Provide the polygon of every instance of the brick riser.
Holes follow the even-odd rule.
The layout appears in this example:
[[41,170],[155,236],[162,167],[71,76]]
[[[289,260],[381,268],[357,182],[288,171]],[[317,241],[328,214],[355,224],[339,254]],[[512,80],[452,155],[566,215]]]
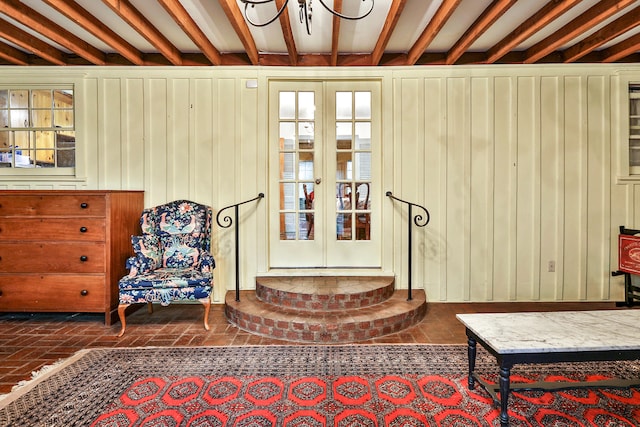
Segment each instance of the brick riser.
[[[308,278],[294,277],[283,278],[261,277],[256,278],[256,295],[259,300],[276,306],[298,310],[315,311],[340,311],[357,309],[381,303],[389,299],[394,294],[394,277],[369,278],[363,277],[333,277],[329,278],[321,277],[311,280],[311,285]],[[298,281],[304,282],[304,285],[295,286]],[[309,293],[309,288],[316,289]],[[307,287],[303,290],[299,289]]]
[[289,341],[313,343],[345,343],[363,341],[373,339],[401,331],[420,322],[426,314],[426,296],[423,290],[413,290],[411,301],[407,301],[407,290],[397,290],[385,301],[368,306],[344,311],[327,311],[299,310],[271,304],[260,300],[255,291],[241,291],[240,302],[235,302],[235,292],[231,291],[226,294],[225,313],[228,321],[243,330],[265,337]]

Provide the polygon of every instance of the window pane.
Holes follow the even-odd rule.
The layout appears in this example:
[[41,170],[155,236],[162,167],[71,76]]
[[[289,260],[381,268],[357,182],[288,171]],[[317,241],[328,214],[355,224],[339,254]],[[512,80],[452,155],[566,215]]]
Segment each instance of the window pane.
[[355,124],[356,143],[355,150],[371,150],[371,122],[359,122]]
[[300,230],[299,239],[302,240],[313,240],[314,237],[313,232],[313,227],[314,215],[310,213],[301,213],[299,216],[299,232]]
[[54,90],[54,105],[53,103],[54,108],[69,108],[74,105],[73,100],[73,90]]
[[75,167],[75,134],[71,132],[67,132],[65,133],[56,133],[56,142],[57,154],[56,165],[59,167]]
[[339,213],[336,217],[336,234],[337,240],[351,240],[351,213]]
[[293,150],[295,146],[294,144],[295,138],[295,122],[280,122],[280,132],[279,136],[280,140],[280,150]]
[[314,174],[314,165],[313,152],[300,152],[299,157],[299,167],[298,180],[306,180],[310,181],[313,180]]
[[371,119],[371,92],[355,92],[355,106],[356,110],[355,119]]
[[356,202],[357,204],[355,208],[359,210],[367,210],[371,209],[370,203],[370,183],[356,183]]
[[296,217],[296,213],[280,213],[280,240],[296,240],[296,222],[295,224]]
[[352,152],[337,152],[336,155],[336,180],[352,180]]
[[280,210],[295,210],[296,205],[295,200],[295,183],[280,183]]
[[336,141],[338,149],[351,149],[352,139],[352,122],[337,122],[336,125],[336,137],[337,141]]
[[336,92],[336,119],[341,120],[348,120],[352,119],[353,115],[352,110],[352,92]]
[[0,128],[7,128],[9,125],[9,111],[7,110],[0,110]]
[[28,119],[29,115],[27,109],[15,109],[10,111],[10,122],[11,122],[10,126],[14,128],[24,128],[29,127],[29,121]]
[[314,122],[300,122],[298,127],[299,137],[299,149],[313,149],[314,141]]
[[28,90],[10,90],[10,108],[28,108]]
[[54,121],[53,126],[59,128],[74,128],[74,114],[73,110],[66,109],[68,110],[54,110]]
[[338,211],[351,210],[352,208],[352,189],[350,183],[337,183],[336,186],[336,208]]
[[47,110],[32,110],[32,126],[39,128],[47,127],[48,128],[52,127],[51,114],[51,109]]
[[51,109],[53,105],[52,100],[52,94],[50,90],[32,90],[32,105],[31,103],[32,108],[42,108]]
[[9,91],[5,89],[4,90],[0,90],[0,108],[5,108],[5,109],[9,107]]
[[280,164],[280,179],[284,179],[291,180],[295,178],[295,153],[292,152],[288,153],[281,153],[280,156],[281,159]]
[[300,92],[298,95],[298,118],[301,120],[313,120],[315,117],[315,109],[314,92]]
[[279,115],[279,119],[295,119],[295,92],[280,92]]
[[360,180],[371,180],[371,153],[365,152],[367,153],[356,153],[355,156],[356,162],[356,166],[355,179]]

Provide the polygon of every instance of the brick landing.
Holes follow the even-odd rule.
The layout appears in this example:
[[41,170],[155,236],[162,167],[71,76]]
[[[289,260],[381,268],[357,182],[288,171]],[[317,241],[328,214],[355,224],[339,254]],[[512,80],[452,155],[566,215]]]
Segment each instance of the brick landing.
[[394,277],[348,277],[260,277],[256,279],[256,291],[241,291],[240,302],[235,302],[235,291],[229,291],[226,296],[225,314],[230,323],[246,331],[265,337],[297,342],[344,343],[364,341],[401,331],[420,322],[426,314],[426,296],[423,290],[413,290],[411,302],[407,300],[407,290],[394,291]]

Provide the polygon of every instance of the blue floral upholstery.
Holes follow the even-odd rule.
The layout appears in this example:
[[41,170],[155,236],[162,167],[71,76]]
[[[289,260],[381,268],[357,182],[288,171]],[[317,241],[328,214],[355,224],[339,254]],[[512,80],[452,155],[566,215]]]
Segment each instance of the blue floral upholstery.
[[205,305],[205,328],[209,329],[207,319],[209,310],[213,279],[212,271],[215,267],[215,261],[210,252],[212,212],[210,207],[186,200],[177,200],[170,203],[143,210],[140,220],[142,235],[130,237],[135,256],[129,258],[126,263],[130,273],[119,281],[119,306],[118,311],[122,325],[121,337],[125,329],[125,308],[131,304],[138,303],[157,303],[167,305],[174,301],[199,301]]

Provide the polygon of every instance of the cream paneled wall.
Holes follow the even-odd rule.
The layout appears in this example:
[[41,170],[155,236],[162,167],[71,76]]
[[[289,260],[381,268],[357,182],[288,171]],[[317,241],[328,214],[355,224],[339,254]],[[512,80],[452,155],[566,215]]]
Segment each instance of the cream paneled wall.
[[[28,67],[0,67],[0,84],[70,82],[76,85],[78,141],[78,175],[72,179],[0,175],[0,188],[143,189],[147,207],[182,197],[211,205],[216,209],[267,192],[268,79],[379,79],[383,89],[383,189],[428,207],[432,222],[425,228],[414,229],[413,285],[425,288],[430,301],[529,301],[622,300],[622,278],[609,275],[616,267],[617,226],[640,227],[640,181],[628,176],[626,83],[640,80],[640,68],[629,66],[493,66],[378,68],[252,68]],[[268,271],[267,200],[241,207],[241,282],[243,289],[253,289],[255,275]],[[400,208],[385,199],[383,209],[384,230],[383,271],[396,274],[399,287],[407,287],[407,224]],[[216,228],[213,249],[217,260],[215,302],[223,302],[225,291],[235,284],[233,230]]]

